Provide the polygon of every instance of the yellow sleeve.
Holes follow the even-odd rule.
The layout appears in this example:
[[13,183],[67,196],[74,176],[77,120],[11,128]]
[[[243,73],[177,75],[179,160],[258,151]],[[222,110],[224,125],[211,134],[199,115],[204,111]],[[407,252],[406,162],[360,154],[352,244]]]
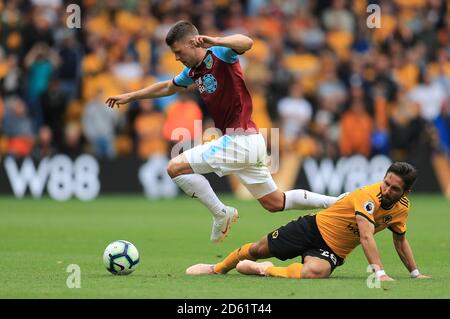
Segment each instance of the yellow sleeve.
[[354,207],[355,215],[359,215],[366,218],[370,222],[375,225],[375,222],[373,214],[378,208],[379,204],[377,200],[366,191],[362,189],[362,190],[357,191],[353,199],[353,203]]
[[396,223],[388,227],[392,232],[398,235],[404,235],[406,232],[406,224],[398,223]]
[[388,229],[398,235],[404,235],[406,232],[407,227],[406,226],[406,222],[409,210],[408,211],[407,209],[406,214],[402,214],[402,216],[399,221],[394,222],[393,224],[389,225]]

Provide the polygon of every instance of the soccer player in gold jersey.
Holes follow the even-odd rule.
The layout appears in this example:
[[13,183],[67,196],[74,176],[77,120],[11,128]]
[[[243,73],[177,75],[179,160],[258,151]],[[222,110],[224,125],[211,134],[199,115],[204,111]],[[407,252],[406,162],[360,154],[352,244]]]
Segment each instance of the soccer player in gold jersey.
[[[188,275],[211,274],[225,274],[235,268],[242,274],[290,278],[328,278],[335,268],[343,264],[346,257],[354,248],[361,244],[368,261],[376,273],[377,278],[381,281],[389,281],[394,280],[385,273],[373,234],[388,228],[392,231],[394,246],[400,258],[412,277],[421,279],[430,277],[421,274],[418,269],[409,243],[405,236],[406,230],[406,223],[410,207],[408,196],[417,177],[417,170],[411,165],[404,162],[396,162],[389,167],[383,181],[359,189],[354,191],[328,208],[317,213],[301,217],[279,228],[265,236],[258,242],[245,244],[232,252],[222,261],[216,264],[198,264],[190,267],[185,271]],[[270,262],[257,262],[255,260],[275,257],[281,260],[291,259],[302,256],[302,263],[294,263],[286,267],[276,267]]]

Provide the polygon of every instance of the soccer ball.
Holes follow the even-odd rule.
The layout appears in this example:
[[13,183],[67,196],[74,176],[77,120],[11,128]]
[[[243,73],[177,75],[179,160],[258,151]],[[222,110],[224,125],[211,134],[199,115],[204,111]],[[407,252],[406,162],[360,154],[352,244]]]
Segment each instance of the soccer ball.
[[109,244],[106,248],[104,252],[103,257],[104,264],[107,270],[111,273],[115,275],[127,275],[133,272],[137,267],[139,263],[139,253],[136,247],[131,243],[127,241],[123,240],[118,240]]

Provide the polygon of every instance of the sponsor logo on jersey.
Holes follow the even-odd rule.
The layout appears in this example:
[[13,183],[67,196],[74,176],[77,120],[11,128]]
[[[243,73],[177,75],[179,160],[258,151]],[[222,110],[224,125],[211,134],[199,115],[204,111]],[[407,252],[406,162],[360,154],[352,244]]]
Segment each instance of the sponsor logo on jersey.
[[215,78],[212,74],[207,74],[202,77],[198,78],[196,81],[198,88],[199,92],[202,93],[206,92],[206,93],[210,94],[215,92],[217,88],[218,84],[216,79]]
[[383,220],[385,224],[387,224],[392,220],[392,216],[390,215],[388,215],[384,217]]

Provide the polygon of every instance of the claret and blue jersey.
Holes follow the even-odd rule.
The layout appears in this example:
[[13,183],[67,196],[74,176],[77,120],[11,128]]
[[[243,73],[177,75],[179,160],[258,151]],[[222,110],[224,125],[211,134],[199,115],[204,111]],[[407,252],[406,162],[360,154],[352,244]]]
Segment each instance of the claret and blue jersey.
[[225,134],[227,128],[235,129],[240,128],[247,130],[256,130],[256,124],[251,120],[252,110],[252,100],[244,81],[242,69],[239,62],[238,53],[232,49],[225,47],[215,46],[208,49],[203,59],[201,64],[196,67],[192,68],[185,67],[182,72],[173,79],[174,85],[187,87],[195,83],[204,102],[215,123],[215,126]]

